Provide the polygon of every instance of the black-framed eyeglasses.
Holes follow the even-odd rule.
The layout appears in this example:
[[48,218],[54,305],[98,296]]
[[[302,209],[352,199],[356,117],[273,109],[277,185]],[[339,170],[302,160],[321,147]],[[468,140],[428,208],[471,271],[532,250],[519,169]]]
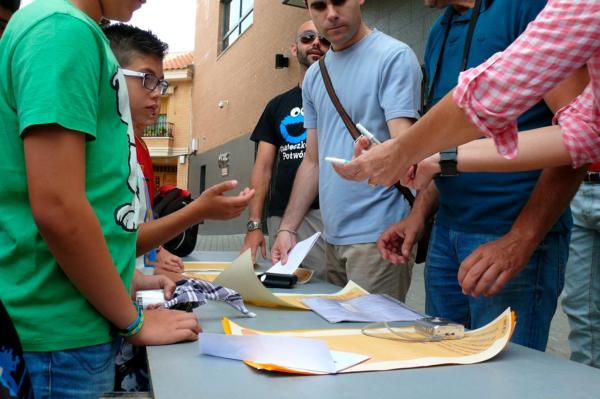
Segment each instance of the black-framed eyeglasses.
[[142,78],[143,87],[150,91],[154,91],[158,87],[161,95],[165,95],[169,86],[169,84],[166,80],[162,80],[150,73],[139,72],[126,69],[121,69],[124,75],[125,76]]
[[323,36],[322,35],[318,35],[317,32],[311,31],[305,31],[300,34],[297,37],[300,42],[304,44],[309,44],[314,42],[315,38],[319,37],[320,44],[324,45],[325,46],[330,46],[330,42]]

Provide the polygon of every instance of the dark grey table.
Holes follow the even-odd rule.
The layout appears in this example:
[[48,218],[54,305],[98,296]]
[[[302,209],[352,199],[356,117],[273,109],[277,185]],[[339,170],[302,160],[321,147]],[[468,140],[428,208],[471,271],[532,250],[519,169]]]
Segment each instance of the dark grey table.
[[[474,365],[434,367],[381,372],[355,373],[326,376],[300,376],[272,373],[255,370],[238,361],[200,355],[197,342],[147,348],[153,394],[159,399],[178,398],[296,398],[300,399],[317,398],[408,398],[415,399],[472,398],[503,399],[514,398],[567,399],[600,399],[600,370],[517,345],[511,344],[497,357],[487,362]],[[221,320],[225,316],[244,326],[265,330],[288,329],[336,328],[312,312],[249,307],[258,316],[254,319],[242,317],[228,305],[212,302],[196,310],[203,327],[206,332],[222,332]],[[340,289],[324,282],[311,283],[293,289],[294,292],[334,292]],[[192,260],[231,260],[233,253],[193,253]],[[344,323],[344,327],[360,326],[360,324]]]

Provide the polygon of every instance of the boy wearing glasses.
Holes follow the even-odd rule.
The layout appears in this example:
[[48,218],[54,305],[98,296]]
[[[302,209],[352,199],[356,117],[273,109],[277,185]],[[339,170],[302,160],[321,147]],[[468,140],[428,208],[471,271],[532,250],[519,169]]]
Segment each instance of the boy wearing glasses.
[[[292,55],[297,57],[299,65],[299,85],[273,99],[268,103],[251,136],[251,140],[258,143],[258,149],[251,177],[251,185],[256,191],[255,197],[251,200],[249,207],[249,218],[246,235],[242,252],[250,248],[254,262],[259,246],[262,256],[266,259],[266,245],[261,223],[266,196],[271,187],[267,216],[269,236],[271,245],[275,242],[275,237],[290,196],[296,172],[304,156],[306,147],[306,130],[303,125],[304,117],[302,102],[302,83],[307,69],[320,58],[329,48],[330,44],[317,30],[312,21],[307,21],[300,26],[297,32],[295,41],[290,47]],[[318,199],[315,198],[297,230],[298,240],[302,240],[312,235],[317,231],[323,231]],[[315,277],[326,279],[323,241],[320,237],[316,244],[302,263],[315,271]],[[276,161],[276,167],[273,175],[273,166]]]
[[[109,39],[111,48],[121,66],[121,70],[126,77],[135,138],[137,160],[143,173],[146,198],[143,204],[150,212],[143,213],[150,216],[155,193],[154,178],[152,162],[149,151],[141,137],[146,127],[155,123],[160,109],[160,97],[166,93],[169,83],[163,79],[163,60],[169,45],[163,42],[150,32],[125,24],[113,24],[104,28],[104,32]],[[154,250],[144,256],[144,261],[151,260],[157,271],[162,270],[177,273],[183,272],[183,263],[181,258],[172,254],[164,248],[159,247],[158,252]]]
[[[193,314],[164,310],[143,311],[133,303],[126,287],[149,288],[165,287],[167,293],[175,287],[166,283],[169,279],[133,277],[136,253],[144,253],[177,233],[182,225],[196,223],[203,215],[212,214],[222,218],[234,216],[244,208],[252,193],[248,192],[246,197],[225,197],[216,189],[179,215],[142,226],[138,238],[139,188],[135,175],[136,160],[134,136],[125,79],[98,23],[102,17],[126,22],[144,0],[46,0],[34,2],[16,13],[0,44],[0,139],[4,144],[0,150],[0,178],[7,185],[0,200],[0,297],[12,319],[22,342],[36,398],[55,397],[96,398],[114,386],[115,333],[119,333],[132,343],[139,345],[163,344],[196,339],[201,327]],[[228,206],[226,210],[214,208],[224,204]],[[229,181],[225,186],[230,189],[235,185]]]

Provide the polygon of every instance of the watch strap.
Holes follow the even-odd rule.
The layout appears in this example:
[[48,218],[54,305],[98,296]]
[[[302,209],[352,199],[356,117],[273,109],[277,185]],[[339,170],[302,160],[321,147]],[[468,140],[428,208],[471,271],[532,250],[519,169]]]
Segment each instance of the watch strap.
[[457,168],[457,147],[453,147],[440,152],[440,159],[439,163],[440,167],[440,176],[456,176],[459,174]]
[[249,220],[247,223],[247,231],[250,232],[256,230],[262,229],[262,225],[261,221]]

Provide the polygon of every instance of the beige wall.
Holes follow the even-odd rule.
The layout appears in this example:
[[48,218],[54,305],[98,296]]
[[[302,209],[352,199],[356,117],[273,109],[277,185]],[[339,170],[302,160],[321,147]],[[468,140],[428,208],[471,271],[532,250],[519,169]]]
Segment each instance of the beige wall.
[[167,147],[171,154],[177,154],[176,155],[165,157],[159,157],[153,156],[153,165],[172,165],[177,167],[176,175],[172,179],[176,181],[177,187],[187,189],[188,185],[188,171],[189,159],[186,155],[184,164],[179,163],[179,158],[178,154],[188,154],[190,145],[191,129],[192,94],[193,82],[191,79],[169,79],[170,87],[170,94],[161,98],[160,113],[167,115],[167,122],[174,124],[173,133],[173,138],[161,138],[146,137],[144,139],[151,152],[153,148],[158,148],[164,151]]
[[161,108],[160,113],[167,113],[167,121],[175,124],[173,132],[174,139],[173,148],[188,148],[190,139],[192,100],[191,94],[192,92],[193,81],[189,80],[185,81],[176,81],[170,80],[170,85],[174,87],[174,93],[161,102]]
[[[298,63],[290,57],[289,45],[293,40],[297,27],[309,18],[306,10],[283,5],[275,0],[254,0],[254,23],[227,49],[219,55],[221,2],[217,0],[198,0],[193,101],[193,134],[199,141],[199,153],[212,149],[250,132],[254,127],[266,103],[274,96],[292,87],[298,80]],[[290,68],[274,69],[275,53],[283,53],[290,58]],[[222,99],[230,102],[221,109],[216,104]]]

